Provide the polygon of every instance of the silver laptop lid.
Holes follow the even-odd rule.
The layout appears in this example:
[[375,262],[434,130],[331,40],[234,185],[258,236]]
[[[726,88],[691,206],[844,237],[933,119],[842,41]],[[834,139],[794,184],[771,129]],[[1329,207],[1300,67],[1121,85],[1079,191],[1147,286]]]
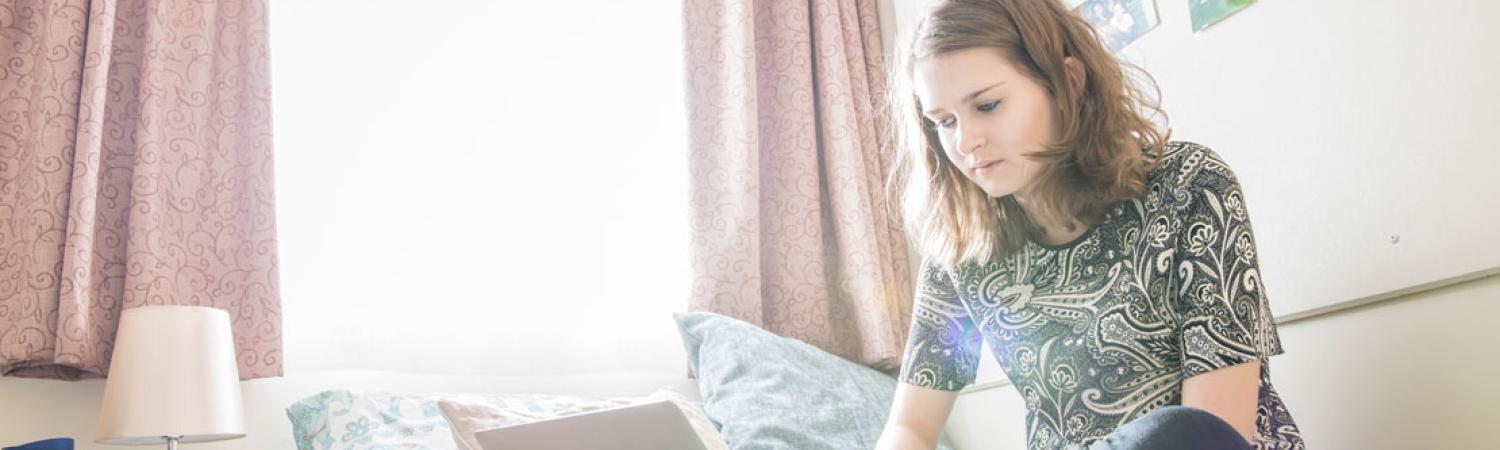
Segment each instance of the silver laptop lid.
[[476,442],[485,450],[707,450],[679,408],[669,400],[584,413],[552,419],[480,431],[475,433]]

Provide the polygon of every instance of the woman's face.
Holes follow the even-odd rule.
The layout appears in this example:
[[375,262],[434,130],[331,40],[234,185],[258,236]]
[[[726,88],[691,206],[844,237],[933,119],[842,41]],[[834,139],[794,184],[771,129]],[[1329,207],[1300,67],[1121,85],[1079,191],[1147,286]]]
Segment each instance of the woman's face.
[[1046,88],[1030,79],[1002,57],[999,49],[984,47],[955,51],[916,61],[914,69],[914,87],[925,116],[933,125],[947,159],[992,198],[1020,193],[1024,197],[1041,165],[1022,155],[1043,149],[1043,144],[1053,136],[1054,105]]

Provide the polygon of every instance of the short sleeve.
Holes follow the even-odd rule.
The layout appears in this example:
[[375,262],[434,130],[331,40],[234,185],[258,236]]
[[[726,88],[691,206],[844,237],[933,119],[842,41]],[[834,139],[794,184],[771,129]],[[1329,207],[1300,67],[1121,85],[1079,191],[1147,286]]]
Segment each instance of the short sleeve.
[[899,381],[922,387],[957,392],[975,381],[982,337],[954,288],[951,273],[947,270],[923,261],[915,295],[911,325],[899,377]]
[[1259,272],[1255,242],[1242,191],[1232,171],[1211,150],[1201,148],[1202,154],[1190,159],[1182,173],[1188,175],[1178,192],[1185,207],[1182,211],[1180,232],[1174,249],[1176,264],[1176,294],[1172,301],[1176,327],[1181,344],[1183,378],[1283,353]]

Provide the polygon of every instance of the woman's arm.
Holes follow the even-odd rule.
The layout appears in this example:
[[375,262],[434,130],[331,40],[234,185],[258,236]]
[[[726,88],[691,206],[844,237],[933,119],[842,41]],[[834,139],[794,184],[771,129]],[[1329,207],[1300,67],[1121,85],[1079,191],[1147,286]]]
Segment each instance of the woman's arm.
[[1255,242],[1246,199],[1235,174],[1216,152],[1197,144],[1189,144],[1178,171],[1194,174],[1176,189],[1176,201],[1185,205],[1179,210],[1180,234],[1175,238],[1174,263],[1178,294],[1169,299],[1182,351],[1183,405],[1209,411],[1225,421],[1249,441],[1255,437],[1261,370],[1266,358],[1283,353],[1260,273]]
[[1254,442],[1260,381],[1260,359],[1207,372],[1184,380],[1182,390],[1182,405],[1207,410],[1228,423],[1245,438],[1247,442]]
[[931,450],[936,448],[942,431],[958,395],[957,391],[949,391],[919,387],[905,382],[898,382],[891,411],[880,438],[876,446],[876,450]]

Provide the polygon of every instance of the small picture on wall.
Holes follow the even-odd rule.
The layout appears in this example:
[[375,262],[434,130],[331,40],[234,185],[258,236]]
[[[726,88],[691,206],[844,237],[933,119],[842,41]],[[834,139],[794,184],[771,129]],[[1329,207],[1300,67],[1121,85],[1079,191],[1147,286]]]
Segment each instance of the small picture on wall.
[[1190,4],[1190,13],[1193,31],[1197,32],[1217,22],[1250,5],[1255,0],[1188,0]]
[[1155,27],[1159,23],[1157,9],[1153,0],[1087,0],[1080,3],[1077,9],[1080,15],[1091,23],[1110,52],[1116,52],[1134,41]]

